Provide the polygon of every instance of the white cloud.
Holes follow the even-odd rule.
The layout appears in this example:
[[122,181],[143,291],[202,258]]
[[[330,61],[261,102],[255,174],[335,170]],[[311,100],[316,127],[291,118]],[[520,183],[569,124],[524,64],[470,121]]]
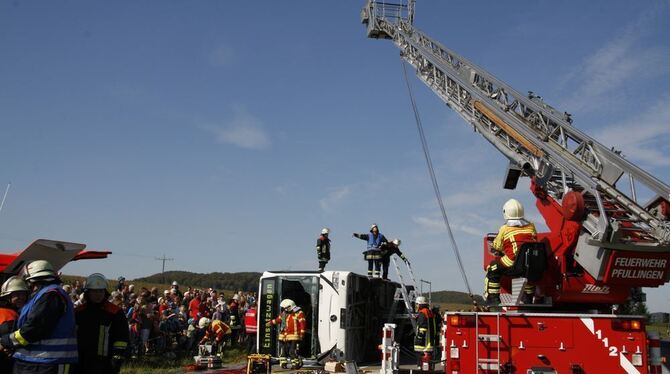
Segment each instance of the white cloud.
[[654,166],[670,166],[669,146],[670,142],[670,95],[663,97],[640,114],[621,122],[610,125],[596,133],[594,137],[606,146],[613,146],[621,151],[630,158]]
[[575,112],[584,112],[606,107],[614,107],[614,103],[625,98],[626,93],[619,89],[629,83],[645,78],[650,78],[662,74],[668,70],[667,60],[670,56],[667,46],[659,46],[649,45],[642,40],[650,30],[650,26],[656,17],[665,12],[664,7],[653,7],[639,16],[625,27],[621,33],[606,43],[583,61],[577,68],[568,74],[566,81],[581,83],[575,91],[561,106]]
[[234,115],[229,121],[225,121],[223,125],[206,125],[201,127],[213,134],[217,142],[224,144],[231,144],[241,148],[259,150],[266,149],[271,146],[271,140],[269,135],[264,128],[263,122],[258,118],[243,109],[237,108]]
[[223,66],[229,64],[234,58],[234,53],[233,49],[227,46],[222,45],[213,49],[210,53],[209,57],[209,61],[212,65],[217,66]]
[[327,195],[327,196],[319,200],[319,203],[322,209],[327,212],[331,211],[334,207],[336,205],[350,195],[352,188],[349,186],[342,186],[332,189]]

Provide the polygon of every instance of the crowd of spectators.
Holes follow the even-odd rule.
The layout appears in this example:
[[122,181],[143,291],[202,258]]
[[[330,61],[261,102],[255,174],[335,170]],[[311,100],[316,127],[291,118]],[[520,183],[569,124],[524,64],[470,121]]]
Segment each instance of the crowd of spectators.
[[[111,293],[110,302],[122,308],[128,320],[130,336],[130,355],[134,358],[144,355],[160,354],[173,357],[180,353],[194,354],[205,333],[206,328],[201,328],[198,322],[204,317],[213,320],[220,320],[230,327],[231,333],[226,336],[225,347],[235,346],[245,347],[247,337],[245,333],[244,316],[246,312],[256,301],[257,296],[255,292],[238,291],[229,295],[211,288],[205,289],[189,288],[182,290],[177,282],[173,282],[170,289],[160,290],[156,287],[149,289],[145,287],[137,288],[132,284],[127,284],[121,276],[115,288]],[[76,280],[73,284],[66,284],[62,287],[70,294],[76,306],[84,301],[83,284]]]

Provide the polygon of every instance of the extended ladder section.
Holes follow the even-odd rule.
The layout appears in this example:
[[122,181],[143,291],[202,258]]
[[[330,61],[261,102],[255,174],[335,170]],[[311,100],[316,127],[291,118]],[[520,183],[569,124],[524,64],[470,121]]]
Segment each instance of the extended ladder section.
[[[510,167],[516,169],[518,175],[534,176],[550,195],[559,200],[570,190],[581,191],[584,198],[588,215],[583,224],[584,231],[577,247],[596,253],[594,247],[615,250],[670,253],[670,223],[668,219],[670,186],[623,158],[620,153],[599,143],[573,126],[570,114],[557,110],[532,93],[522,94],[478,66],[447,48],[413,26],[414,0],[403,0],[400,5],[368,0],[361,15],[369,37],[392,39],[401,52],[401,57],[415,68],[418,78],[510,160]],[[638,200],[637,193],[638,188],[657,196],[645,205]],[[603,263],[586,265],[595,269]],[[583,261],[595,261],[590,257]]]
[[391,259],[394,265],[398,278],[400,284],[399,293],[400,291],[400,296],[406,308],[408,315],[410,318],[413,328],[416,329],[416,319],[413,312],[412,302],[415,301],[417,296],[421,296],[417,292],[416,282],[410,265],[406,263],[409,274],[413,283],[408,285],[405,281],[403,274],[398,264],[395,256],[391,256]]

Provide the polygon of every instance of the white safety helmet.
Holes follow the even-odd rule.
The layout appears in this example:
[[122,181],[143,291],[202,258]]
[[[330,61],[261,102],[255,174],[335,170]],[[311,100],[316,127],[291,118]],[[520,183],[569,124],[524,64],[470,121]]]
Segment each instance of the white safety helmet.
[[285,299],[281,301],[280,306],[281,310],[290,310],[294,308],[295,308],[296,305],[294,301],[290,299]]
[[503,215],[506,220],[517,219],[524,219],[524,209],[522,204],[518,200],[514,199],[510,199],[503,205]]
[[0,289],[0,297],[4,297],[9,295],[13,292],[29,292],[28,286],[24,280],[17,276],[12,276],[5,281],[2,285]]
[[327,228],[324,228],[321,230],[321,234],[326,235],[328,235],[330,231],[330,229],[326,227]]
[[370,228],[370,232],[372,232],[374,228],[378,228],[376,229],[379,230],[378,225],[375,223],[373,223]]
[[427,301],[426,297],[422,296],[418,296],[416,299],[416,304],[419,305],[428,305],[428,301]]
[[402,242],[401,241],[400,239],[395,239],[391,241],[395,246],[400,246]]
[[23,273],[25,281],[29,282],[40,281],[52,281],[56,279],[57,275],[52,266],[48,261],[44,260],[36,260],[26,265],[23,269]]
[[107,290],[107,281],[103,274],[97,273],[93,273],[87,277],[84,283],[84,290]]
[[208,327],[211,323],[211,321],[210,319],[206,317],[201,317],[198,323],[199,328],[203,329]]
[[178,286],[178,282],[177,281],[173,281],[172,284],[172,286]]

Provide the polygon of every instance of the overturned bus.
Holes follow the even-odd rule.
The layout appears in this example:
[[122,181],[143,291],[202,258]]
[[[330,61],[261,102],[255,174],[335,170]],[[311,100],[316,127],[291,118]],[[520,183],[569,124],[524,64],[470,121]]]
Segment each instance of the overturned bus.
[[406,347],[412,346],[413,330],[407,309],[400,295],[401,284],[380,279],[372,279],[349,271],[274,271],[263,273],[259,283],[257,348],[259,353],[275,357],[279,356],[278,329],[273,326],[266,326],[267,322],[280,314],[280,301],[289,297],[304,311],[307,325],[305,336],[300,344],[299,353],[306,361],[312,360],[322,362],[329,357],[339,360],[362,362],[378,362],[380,355],[378,347],[384,323],[397,323],[396,336],[404,339],[400,344]]

